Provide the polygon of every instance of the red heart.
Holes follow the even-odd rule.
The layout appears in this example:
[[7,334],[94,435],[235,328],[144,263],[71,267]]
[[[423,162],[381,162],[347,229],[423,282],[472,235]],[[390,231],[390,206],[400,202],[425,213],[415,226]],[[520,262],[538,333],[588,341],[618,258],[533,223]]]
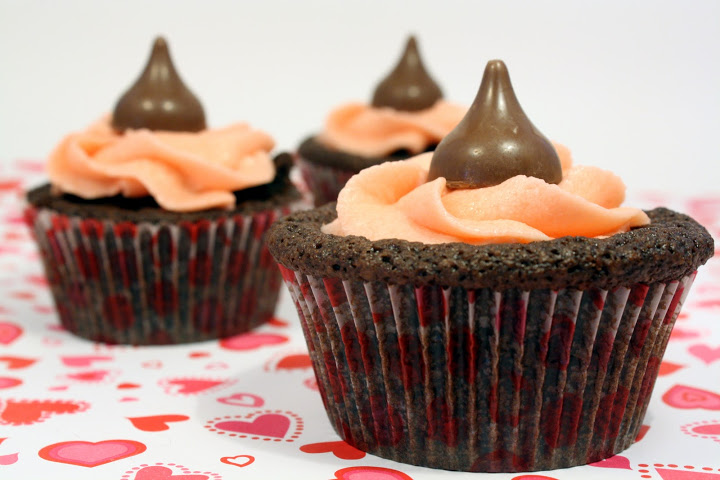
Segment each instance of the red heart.
[[204,475],[185,474],[173,475],[172,469],[162,466],[148,466],[139,470],[133,480],[160,480],[164,479],[181,480],[208,480],[210,476]]
[[673,362],[663,361],[660,366],[658,373],[659,376],[669,375],[680,369],[685,367],[683,365],[672,363]]
[[215,426],[215,428],[231,432],[270,437],[281,438],[285,436],[290,427],[290,419],[283,415],[277,414],[265,414],[259,416],[250,422],[241,421],[235,420],[218,422]]
[[305,445],[301,446],[300,450],[306,453],[325,453],[329,452],[334,454],[338,458],[346,460],[354,460],[363,458],[366,455],[364,451],[359,450],[343,441],[335,441],[333,442],[324,442]]
[[0,344],[8,345],[18,338],[22,334],[23,330],[21,327],[13,323],[7,322],[0,322]]
[[97,466],[139,454],[146,450],[146,446],[138,441],[115,439],[97,442],[75,441],[62,442],[47,446],[41,449],[37,454],[42,458],[49,461],[87,467],[91,468]]
[[19,425],[30,424],[44,420],[52,414],[77,413],[85,410],[90,406],[87,403],[61,400],[47,400],[43,401],[39,400],[9,400],[4,403],[0,402],[0,406],[4,406],[0,415],[0,424],[13,425]]
[[141,385],[133,383],[120,383],[122,384],[118,384],[116,388],[119,389],[130,389],[139,388]]
[[168,379],[160,383],[165,389],[166,393],[175,394],[196,394],[223,384],[225,380],[211,380],[195,378],[181,378],[177,379]]
[[0,362],[5,361],[7,364],[7,369],[20,369],[25,368],[35,363],[38,360],[28,358],[9,356],[0,356]]
[[714,348],[707,345],[698,344],[692,346],[688,348],[688,352],[692,355],[700,359],[708,365],[720,359],[720,346]]
[[669,406],[682,409],[697,409],[720,410],[720,395],[709,391],[683,385],[675,385],[663,395],[662,400]]
[[297,369],[312,368],[312,363],[310,357],[306,354],[298,354],[294,355],[290,355],[283,358],[278,362],[277,366],[277,370],[285,369],[289,370],[293,369]]
[[128,421],[129,419],[135,427],[143,431],[151,432],[168,430],[169,428],[166,422],[177,422],[189,420],[189,417],[184,415],[155,415],[157,416],[133,417],[128,417]]

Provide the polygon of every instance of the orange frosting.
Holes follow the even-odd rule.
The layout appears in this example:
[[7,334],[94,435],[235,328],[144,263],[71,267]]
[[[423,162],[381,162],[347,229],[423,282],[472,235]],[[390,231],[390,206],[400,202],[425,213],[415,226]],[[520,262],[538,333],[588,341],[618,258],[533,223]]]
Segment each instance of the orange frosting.
[[115,196],[136,197],[151,195],[162,208],[172,211],[193,211],[217,208],[232,208],[237,200],[231,192],[271,182],[275,175],[275,167],[270,152],[275,144],[270,136],[245,124],[236,124],[220,129],[210,129],[195,133],[140,130],[128,130],[120,134],[115,132],[110,125],[108,117],[104,117],[82,132],[70,134],[52,151],[47,168],[52,185],[59,191],[90,199]]
[[413,112],[396,110],[391,108],[378,108],[359,103],[351,103],[338,108],[329,115],[323,132],[318,135],[318,140],[333,148],[367,157],[382,157],[401,149],[414,153],[419,153],[425,150],[431,145],[436,144],[458,124],[466,112],[466,108],[440,100],[430,108]]
[[432,153],[425,153],[404,161],[390,162],[368,168],[351,178],[339,195],[337,205],[338,219],[322,228],[325,233],[340,235],[360,235],[372,240],[395,238],[428,243],[462,242],[472,244],[518,242],[523,243],[569,236],[604,237],[650,223],[647,215],[639,209],[620,207],[625,195],[625,187],[621,179],[612,173],[595,167],[573,166],[569,152],[564,146],[556,145],[563,167],[563,180],[557,186],[536,178],[518,175],[496,186],[474,189],[448,190],[444,177],[426,183]]

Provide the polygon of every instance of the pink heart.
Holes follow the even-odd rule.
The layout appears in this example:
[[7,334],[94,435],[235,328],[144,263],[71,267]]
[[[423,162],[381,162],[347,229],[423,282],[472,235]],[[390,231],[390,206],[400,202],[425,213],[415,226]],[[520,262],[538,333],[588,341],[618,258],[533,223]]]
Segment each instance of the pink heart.
[[18,453],[13,453],[15,454],[11,454],[0,456],[0,465],[10,465],[16,463],[18,459]]
[[630,462],[628,458],[619,455],[615,455],[606,459],[588,465],[595,467],[607,468],[626,469],[631,470]]
[[714,348],[707,345],[699,344],[691,346],[687,351],[692,355],[700,359],[708,365],[720,359],[720,346]]
[[715,424],[711,424],[703,425],[696,426],[691,429],[694,433],[701,435],[720,435],[720,423]]
[[85,367],[90,366],[93,362],[98,361],[106,361],[111,360],[114,358],[109,356],[91,355],[84,356],[69,356],[61,357],[62,363],[70,367]]
[[130,440],[115,439],[97,442],[75,441],[62,442],[47,446],[41,449],[37,454],[42,458],[49,461],[87,467],[91,468],[97,466],[139,454],[146,450],[146,446],[142,443]]
[[186,475],[185,474],[173,475],[172,469],[162,466],[148,466],[138,471],[135,477],[135,480],[160,480],[164,479],[181,480],[207,480],[210,478],[206,475],[192,475],[194,474]]
[[682,409],[697,409],[720,410],[720,395],[713,392],[683,385],[675,385],[663,395],[662,400],[669,406]]
[[335,480],[412,480],[411,477],[399,471],[382,467],[359,466],[357,467],[352,467],[344,468],[335,472]]
[[8,345],[18,338],[22,333],[23,329],[17,325],[9,322],[0,322],[0,344]]
[[264,400],[260,397],[252,394],[246,393],[237,393],[226,397],[222,397],[217,399],[218,402],[233,406],[252,407],[258,407],[264,405]]
[[107,370],[97,370],[93,371],[82,372],[73,374],[69,374],[65,377],[72,380],[86,382],[99,382],[105,379],[111,372]]
[[250,422],[240,421],[235,420],[231,421],[225,421],[215,424],[215,428],[231,432],[270,437],[280,438],[284,437],[290,427],[290,419],[283,415],[275,414],[265,414],[259,416]]
[[264,346],[271,345],[281,344],[288,341],[288,337],[276,334],[269,334],[255,333],[251,332],[224,339],[220,341],[220,347],[232,350],[250,350],[259,348]]

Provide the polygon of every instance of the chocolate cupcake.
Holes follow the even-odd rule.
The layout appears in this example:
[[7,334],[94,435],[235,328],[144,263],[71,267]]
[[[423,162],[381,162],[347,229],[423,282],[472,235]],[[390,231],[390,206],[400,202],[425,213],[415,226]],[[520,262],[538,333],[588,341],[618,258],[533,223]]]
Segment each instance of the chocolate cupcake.
[[172,63],[165,39],[157,38],[147,65],[135,84],[119,99],[112,116],[104,117],[82,132],[70,134],[55,148],[48,161],[49,183],[28,192],[26,218],[36,239],[62,325],[72,333],[94,341],[129,344],[170,344],[214,339],[244,332],[268,320],[273,315],[281,282],[279,272],[265,246],[265,232],[274,221],[290,212],[301,197],[287,177],[293,161],[288,154],[269,155],[275,143],[269,135],[241,123],[218,129],[207,129],[202,105],[181,80]]
[[526,117],[516,100],[503,62],[489,62],[478,96],[460,125],[431,153],[366,169],[348,182],[336,204],[291,215],[272,226],[267,241],[296,305],[328,417],[338,434],[351,445],[370,453],[404,463],[452,470],[494,472],[538,471],[587,464],[612,456],[630,446],[639,432],[670,333],[699,266],[714,254],[713,239],[701,225],[685,215],[661,208],[646,212],[621,206],[625,185],[611,173],[591,167],[573,166],[568,151],[547,141]]
[[410,36],[398,64],[376,88],[370,105],[356,102],[341,106],[329,114],[323,131],[304,140],[298,150],[298,163],[303,179],[313,194],[315,205],[319,206],[336,199],[339,192],[350,177],[364,168],[388,161],[403,159],[422,152],[434,150],[439,141],[459,122],[465,112],[465,108],[443,101],[441,90],[426,70],[420,56],[415,38]]

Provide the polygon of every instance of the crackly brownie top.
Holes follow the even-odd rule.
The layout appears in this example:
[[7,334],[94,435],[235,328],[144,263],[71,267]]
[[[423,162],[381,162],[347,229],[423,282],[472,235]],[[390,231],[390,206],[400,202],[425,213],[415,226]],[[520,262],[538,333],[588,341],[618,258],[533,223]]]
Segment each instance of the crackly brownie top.
[[713,255],[714,243],[706,229],[688,216],[663,208],[647,211],[651,224],[605,238],[564,237],[548,241],[481,245],[458,243],[430,244],[394,239],[372,241],[360,236],[338,236],[322,233],[320,227],[336,218],[335,205],[329,204],[318,209],[296,213],[276,223],[271,229],[267,238],[269,249],[278,262],[288,268],[311,276],[384,282],[393,284],[437,285],[450,287],[507,289],[516,288],[527,290],[540,288],[559,289],[569,287],[582,289],[593,287],[607,289],[638,283],[653,283],[677,280],[693,272]]
[[235,206],[232,210],[218,209],[190,212],[175,212],[162,209],[152,197],[127,198],[120,195],[108,198],[89,200],[68,194],[53,195],[51,186],[46,184],[32,190],[27,194],[28,201],[32,206],[49,208],[68,215],[80,216],[86,218],[108,218],[121,221],[142,222],[162,222],[195,221],[205,219],[214,219],[235,214],[250,214],[286,205],[300,199],[300,194],[289,179],[289,172],[292,165],[292,159],[289,154],[284,153],[275,157],[276,176],[271,183],[245,189],[234,192],[236,200]]

